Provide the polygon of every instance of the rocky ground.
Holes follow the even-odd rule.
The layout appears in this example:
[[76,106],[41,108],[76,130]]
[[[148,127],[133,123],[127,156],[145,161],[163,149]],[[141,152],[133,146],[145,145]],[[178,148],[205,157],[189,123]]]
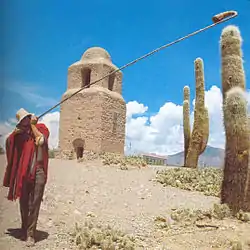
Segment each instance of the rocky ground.
[[[157,216],[168,216],[172,208],[181,208],[210,209],[214,204],[219,202],[219,198],[205,196],[197,192],[192,192],[169,187],[164,187],[160,184],[153,181],[157,168],[148,168],[123,170],[113,167],[102,166],[96,161],[81,163],[51,159],[49,169],[49,178],[40,212],[38,224],[39,236],[38,242],[33,249],[50,250],[77,249],[68,233],[74,231],[75,221],[81,225],[87,217],[92,217],[104,224],[109,224],[129,233],[133,233],[143,242],[141,249],[159,249],[188,250],[198,249],[202,250],[213,249],[229,249],[230,240],[240,240],[244,245],[244,249],[250,249],[248,242],[250,238],[250,223],[245,223],[230,219],[221,221],[218,228],[182,228],[169,232],[157,228],[154,221]],[[20,219],[18,202],[10,202],[6,200],[7,188],[0,187],[0,250],[16,250],[25,249],[25,243],[19,240],[19,234]],[[1,156],[0,177],[2,181],[5,166],[5,159]]]

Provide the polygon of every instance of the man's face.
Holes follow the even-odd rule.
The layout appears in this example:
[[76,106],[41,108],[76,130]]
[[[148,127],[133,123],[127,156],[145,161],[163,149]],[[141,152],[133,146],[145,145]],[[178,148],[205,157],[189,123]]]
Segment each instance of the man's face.
[[19,124],[18,127],[19,128],[24,131],[28,131],[30,127],[30,116],[25,117]]

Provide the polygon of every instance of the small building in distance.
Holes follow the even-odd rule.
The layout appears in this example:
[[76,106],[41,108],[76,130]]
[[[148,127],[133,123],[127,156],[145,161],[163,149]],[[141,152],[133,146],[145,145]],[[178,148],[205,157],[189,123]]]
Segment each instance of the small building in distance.
[[147,164],[152,165],[167,165],[167,156],[162,156],[154,154],[148,154],[144,153],[146,154],[141,154],[141,155],[143,158],[147,163]]

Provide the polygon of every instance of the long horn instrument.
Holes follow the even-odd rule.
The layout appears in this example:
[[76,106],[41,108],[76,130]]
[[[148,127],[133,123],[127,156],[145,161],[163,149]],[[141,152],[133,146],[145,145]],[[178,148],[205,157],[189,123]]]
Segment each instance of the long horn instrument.
[[213,24],[207,26],[194,32],[189,34],[169,43],[157,48],[157,49],[153,50],[150,52],[128,63],[113,71],[99,79],[90,83],[87,85],[81,88],[71,95],[64,99],[60,102],[43,113],[37,118],[39,119],[49,112],[57,107],[61,104],[69,99],[84,89],[89,87],[90,86],[99,82],[109,76],[117,72],[134,64],[141,60],[146,58],[154,54],[159,51],[171,46],[188,38],[202,32],[215,26],[219,24],[227,21],[235,17],[239,14],[235,11],[225,11],[227,12],[220,13],[212,17]]

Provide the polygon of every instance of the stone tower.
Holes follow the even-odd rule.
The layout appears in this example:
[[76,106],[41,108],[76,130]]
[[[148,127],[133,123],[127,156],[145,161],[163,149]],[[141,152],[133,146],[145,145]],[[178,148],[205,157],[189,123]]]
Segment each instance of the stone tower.
[[[126,112],[126,104],[122,96],[122,72],[119,71],[114,74],[93,85],[83,90],[62,104],[61,103],[59,138],[59,146],[60,156],[64,158],[75,157],[80,158],[84,151],[105,152],[124,153]],[[103,49],[98,47],[91,47],[82,56],[81,60],[71,65],[68,69],[67,89],[62,98],[66,98],[81,88],[113,71],[118,68],[112,62],[109,53]]]

